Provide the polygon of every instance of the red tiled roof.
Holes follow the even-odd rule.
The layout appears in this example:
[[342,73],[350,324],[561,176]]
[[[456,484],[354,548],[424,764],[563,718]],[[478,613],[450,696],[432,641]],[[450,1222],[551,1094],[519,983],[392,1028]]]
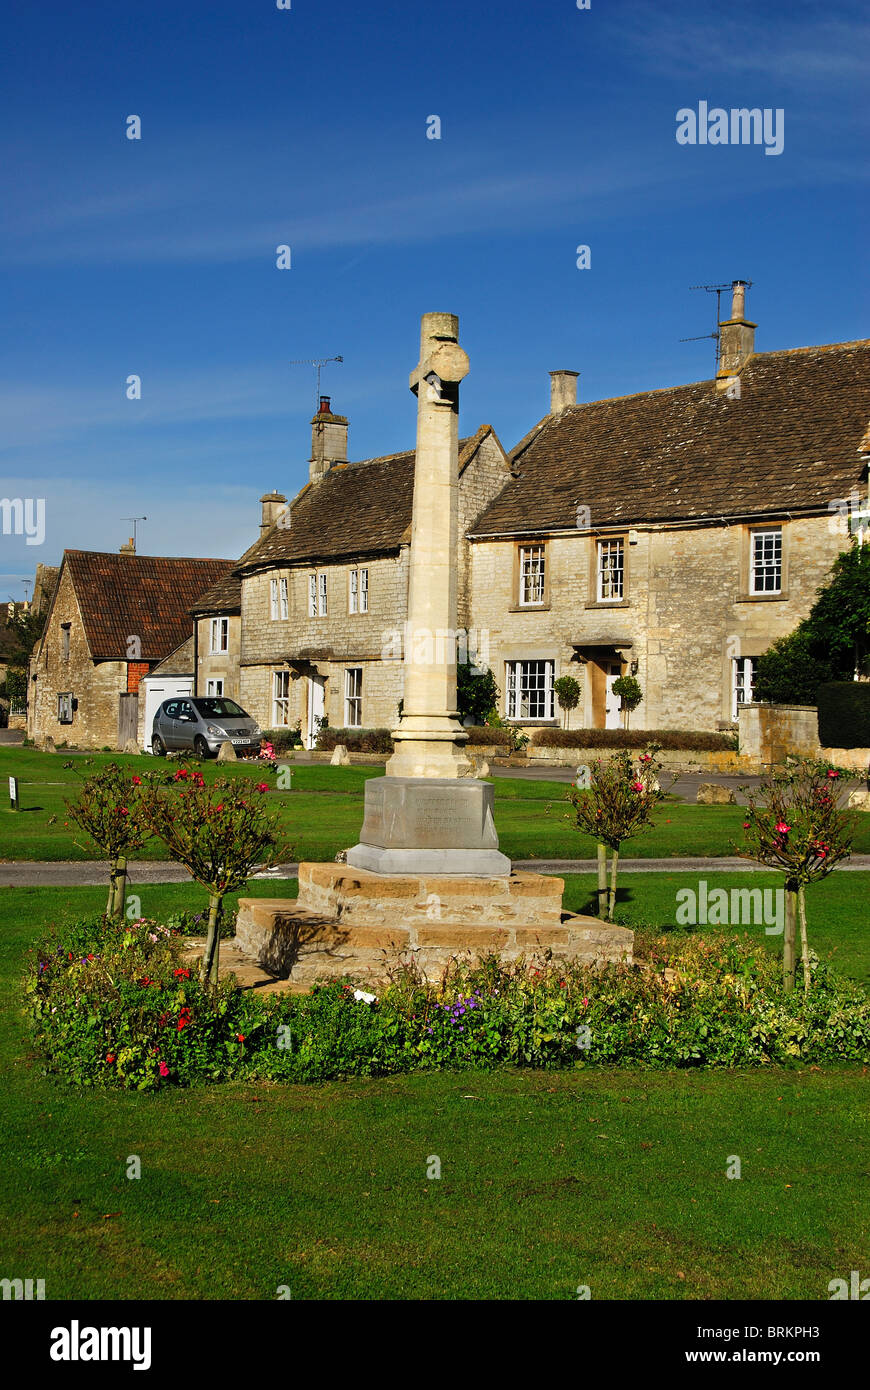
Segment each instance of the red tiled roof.
[[141,646],[134,659],[151,662],[163,659],[191,634],[191,607],[204,590],[231,571],[234,562],[221,559],[175,558],[66,550],[64,556],[81,611],[92,659],[126,660],[130,658],[129,638],[138,636]]

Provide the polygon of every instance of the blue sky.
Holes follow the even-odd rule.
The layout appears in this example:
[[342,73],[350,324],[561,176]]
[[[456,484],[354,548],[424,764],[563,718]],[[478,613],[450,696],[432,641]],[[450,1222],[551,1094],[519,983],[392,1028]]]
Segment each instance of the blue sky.
[[[711,331],[715,299],[688,286],[746,277],[759,351],[867,337],[866,73],[870,26],[863,4],[594,1],[582,12],[573,0],[443,0],[437,5],[350,0],[294,0],[288,12],[269,0],[150,0],[140,5],[12,1],[5,12],[2,118],[0,496],[46,498],[45,543],[0,534],[0,598],[24,596],[20,580],[70,547],[116,550],[131,530],[122,517],[145,514],[138,543],[142,553],[238,556],[257,535],[259,494],[277,487],[290,495],[306,481],[315,373],[290,360],[343,354],[344,364],[325,369],[322,388],[350,421],[350,457],[362,458],[413,446],[416,408],[406,380],[416,361],[420,314],[433,309],[458,313],[472,369],[462,389],[461,432],[490,422],[510,448],[548,408],[550,368],[580,370],[580,398],[589,400],[710,377],[713,343],[678,340]],[[675,139],[677,109],[709,105],[784,109],[784,152],[768,157],[761,146],[679,146]],[[292,269],[276,269],[277,245],[292,246]],[[142,401],[126,400],[125,380],[142,377]],[[141,116],[142,140],[125,138],[129,114]],[[576,269],[577,245],[591,246],[591,269]],[[442,139],[426,139],[428,116],[440,116]]]

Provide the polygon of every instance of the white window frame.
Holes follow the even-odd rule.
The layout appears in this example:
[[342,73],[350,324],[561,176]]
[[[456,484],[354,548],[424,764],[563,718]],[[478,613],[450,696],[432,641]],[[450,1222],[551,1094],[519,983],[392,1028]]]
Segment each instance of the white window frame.
[[327,573],[321,572],[318,577],[318,616],[323,617],[327,616],[328,611],[327,594]]
[[279,592],[280,616],[281,620],[287,620],[289,616],[289,600],[288,579],[285,577],[281,577],[279,583]]
[[345,669],[345,692],[344,727],[349,728],[357,728],[362,727],[362,711],[363,667],[354,667]]
[[272,621],[278,620],[279,613],[278,590],[278,579],[273,577],[270,581],[270,617]]
[[757,703],[754,699],[754,689],[757,670],[757,658],[753,657],[732,658],[732,722],[737,722],[738,716],[738,705]]
[[229,619],[225,617],[211,618],[210,629],[210,654],[218,654],[227,652],[229,644],[228,637]]
[[554,661],[550,659],[512,660],[506,663],[507,674],[506,687],[506,718],[516,721],[535,723],[548,722],[554,720]]
[[[625,541],[620,537],[597,541],[596,557],[596,602],[601,603],[615,603],[624,601],[625,591]],[[619,562],[615,565],[611,564],[614,556]]]
[[520,547],[519,556],[519,606],[543,606],[545,601],[546,565],[546,549],[544,544]]
[[[750,563],[749,567],[750,591],[751,595],[782,594],[782,527],[777,527],[753,529],[750,533]],[[768,583],[771,578],[774,582]]]
[[289,727],[290,723],[290,670],[273,671],[272,694],[272,727],[277,728]]
[[57,697],[57,718],[59,723],[64,724],[72,724],[73,720],[73,696],[72,692],[58,692]]
[[349,614],[363,614],[368,612],[368,568],[362,568],[349,570]]
[[208,678],[206,682],[206,697],[222,697],[224,693],[224,678]]
[[317,574],[312,572],[309,576],[308,615],[308,617],[317,617]]

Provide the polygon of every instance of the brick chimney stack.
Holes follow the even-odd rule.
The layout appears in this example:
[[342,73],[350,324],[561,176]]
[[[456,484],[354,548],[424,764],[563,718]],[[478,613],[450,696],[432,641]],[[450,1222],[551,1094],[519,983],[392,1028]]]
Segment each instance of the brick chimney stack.
[[550,415],[555,416],[567,408],[577,404],[577,389],[579,373],[568,370],[550,371]]
[[276,491],[260,497],[261,511],[260,536],[264,535],[275,525],[282,513],[286,510],[287,498]]
[[126,544],[122,545],[119,549],[119,553],[123,555],[135,555],[135,547],[134,540],[131,536]]
[[719,364],[716,381],[717,389],[725,389],[738,377],[754,352],[754,335],[756,325],[745,318],[745,297],[749,282],[735,279],[732,283],[732,294],[731,315],[729,319],[719,323],[720,337],[719,345],[720,349]]
[[316,483],[325,475],[334,464],[347,462],[348,418],[332,413],[330,397],[321,395],[319,409],[312,420],[312,450],[309,473],[311,483]]

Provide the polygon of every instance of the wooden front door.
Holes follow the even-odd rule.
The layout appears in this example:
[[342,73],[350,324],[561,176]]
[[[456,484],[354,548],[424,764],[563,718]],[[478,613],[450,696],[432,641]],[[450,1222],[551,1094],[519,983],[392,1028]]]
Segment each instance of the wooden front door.
[[118,738],[118,748],[123,749],[128,739],[137,740],[138,720],[138,693],[121,693],[119,697]]

